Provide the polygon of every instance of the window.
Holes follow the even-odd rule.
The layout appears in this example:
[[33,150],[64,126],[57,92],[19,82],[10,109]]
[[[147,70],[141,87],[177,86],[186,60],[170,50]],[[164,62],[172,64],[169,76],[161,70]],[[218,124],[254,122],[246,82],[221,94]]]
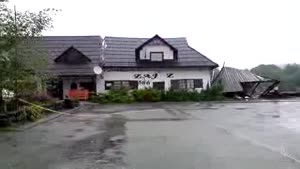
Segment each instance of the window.
[[203,88],[203,80],[201,79],[195,79],[194,82],[194,88]]
[[165,89],[165,82],[153,82],[153,89],[160,90],[160,91],[164,91]]
[[105,90],[111,90],[113,86],[113,82],[111,81],[105,81]]
[[96,89],[95,84],[94,82],[80,82],[80,88],[89,90],[90,91],[95,91],[95,87]]
[[129,85],[131,89],[138,89],[138,81],[129,81]]
[[163,61],[163,59],[164,53],[162,52],[150,52],[150,55],[151,61]]
[[138,87],[138,82],[136,81],[105,81],[105,90],[118,89],[126,88],[127,89],[137,89]]
[[179,89],[185,89],[186,88],[186,84],[185,80],[179,80]]
[[194,80],[186,80],[186,89],[194,89]]
[[198,88],[203,88],[203,80],[201,79],[181,79],[179,80],[171,80],[171,89],[176,89],[174,90],[178,89],[177,90],[179,89],[186,90]]
[[70,89],[76,90],[78,88],[76,83],[74,81],[72,84],[71,82]]

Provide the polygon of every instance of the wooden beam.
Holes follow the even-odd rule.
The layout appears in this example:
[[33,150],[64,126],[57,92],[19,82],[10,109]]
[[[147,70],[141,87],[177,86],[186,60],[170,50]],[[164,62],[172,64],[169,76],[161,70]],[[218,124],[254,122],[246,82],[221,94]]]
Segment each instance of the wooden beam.
[[274,87],[280,83],[279,81],[275,81],[272,85],[263,92],[262,96],[265,95],[271,91]]
[[257,82],[256,86],[254,88],[251,93],[251,97],[252,96],[257,88],[261,82]]

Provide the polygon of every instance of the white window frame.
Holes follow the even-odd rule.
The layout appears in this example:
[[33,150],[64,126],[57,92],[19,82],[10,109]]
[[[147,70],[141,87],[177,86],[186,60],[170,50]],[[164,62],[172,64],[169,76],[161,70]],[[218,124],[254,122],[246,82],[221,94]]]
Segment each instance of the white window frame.
[[[164,52],[150,52],[150,60],[153,61],[161,62],[164,61]],[[161,57],[161,59],[153,59],[154,56],[156,58]],[[159,54],[161,55],[156,55]]]

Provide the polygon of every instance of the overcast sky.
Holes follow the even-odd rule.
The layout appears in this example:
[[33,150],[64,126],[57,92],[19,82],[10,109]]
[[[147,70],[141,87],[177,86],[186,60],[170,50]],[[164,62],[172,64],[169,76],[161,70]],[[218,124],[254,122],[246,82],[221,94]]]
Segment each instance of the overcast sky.
[[231,66],[239,68],[250,68],[262,64],[273,64],[300,63],[300,0],[184,0],[84,0],[14,0],[10,0],[10,5],[16,4],[18,10],[37,10],[51,7],[63,10],[54,17],[54,28],[44,33],[44,35],[89,35],[114,36],[139,37],[150,37],[157,34],[163,37],[187,37],[189,44],[197,50],[222,66],[224,61],[226,66]]

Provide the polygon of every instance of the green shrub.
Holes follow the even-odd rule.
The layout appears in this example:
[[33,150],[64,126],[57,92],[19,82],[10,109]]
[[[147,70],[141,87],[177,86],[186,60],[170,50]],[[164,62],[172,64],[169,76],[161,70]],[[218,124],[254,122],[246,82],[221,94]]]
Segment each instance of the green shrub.
[[225,97],[223,95],[223,86],[221,85],[215,85],[208,89],[201,92],[202,96],[202,101],[213,101],[224,100]]
[[103,102],[104,98],[105,100],[105,94],[100,93],[98,94],[94,94],[89,97],[89,101],[96,103],[100,103]]
[[97,103],[130,103],[134,101],[133,97],[126,89],[123,89],[119,90],[111,90],[107,93],[103,94],[99,94],[91,96],[90,101]]
[[130,103],[134,101],[132,95],[129,94],[128,90],[124,89],[120,89],[122,90],[111,90],[106,94],[105,94],[104,98],[104,102],[113,103]]
[[183,90],[171,90],[166,92],[162,94],[161,99],[161,101],[172,101],[176,102],[191,101],[212,101],[223,100],[224,98],[223,93],[222,95],[223,88],[221,85],[217,85],[205,90],[201,91],[203,92],[194,91],[196,90],[191,91]]
[[200,101],[201,99],[201,93],[200,93],[196,91],[177,90],[169,90],[171,91],[166,91],[166,92],[162,94],[162,101],[172,101],[176,102],[189,101]]
[[161,100],[161,92],[157,90],[153,89],[142,89],[140,90],[135,90],[131,92],[132,95],[135,101],[142,102],[156,102]]
[[27,120],[31,121],[35,121],[43,117],[44,113],[43,115],[43,111],[42,109],[35,106],[28,106],[30,107],[26,107],[25,110]]
[[193,101],[197,102],[198,101],[206,101],[223,100],[224,98],[222,93],[223,89],[221,86],[214,86],[210,88],[201,92],[199,92],[195,90],[191,91],[183,90],[172,90],[164,92],[158,91],[160,90],[150,89],[146,89],[136,90],[130,91],[125,89],[119,90],[111,90],[107,93],[105,94],[100,94],[91,96],[90,101],[98,103],[130,103],[135,101],[138,102],[146,102],[169,101],[174,102]]

